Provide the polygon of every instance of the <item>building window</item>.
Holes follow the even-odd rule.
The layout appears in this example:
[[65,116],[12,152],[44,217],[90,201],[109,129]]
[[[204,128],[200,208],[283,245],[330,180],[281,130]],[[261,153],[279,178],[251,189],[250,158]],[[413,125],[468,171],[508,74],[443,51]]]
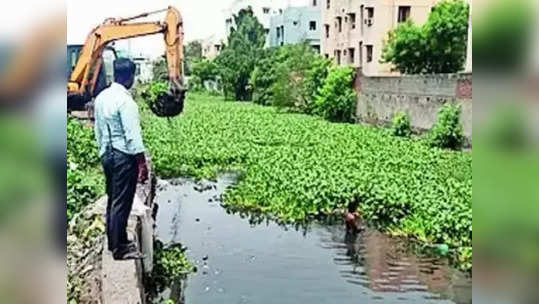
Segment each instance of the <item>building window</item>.
[[279,39],[281,36],[280,27],[277,27],[276,30],[277,39]]
[[330,25],[328,24],[326,24],[325,27],[326,38],[329,38],[330,36]]
[[215,45],[215,49],[218,53],[220,51],[220,47],[222,46],[219,45]]
[[314,50],[317,54],[320,54],[321,50],[320,49],[320,45],[314,45],[312,46]]
[[409,6],[399,6],[398,9],[398,21],[399,23],[404,22],[410,17],[411,7]]
[[310,21],[309,25],[309,29],[312,31],[316,31],[317,26],[316,21]]
[[341,32],[342,32],[342,17],[337,17],[337,23],[338,31]]
[[349,53],[348,51],[349,57],[349,62],[350,64],[354,64],[355,62],[355,49],[353,48],[349,48]]
[[266,35],[268,35],[270,31],[270,29],[266,29],[264,30]]
[[365,24],[369,25],[367,26],[372,26],[374,21],[374,7],[367,7],[367,18],[365,20]]
[[341,63],[341,50],[337,50],[336,52],[336,56],[337,64],[340,65]]
[[366,54],[367,52],[366,57],[367,57],[366,60],[368,62],[372,62],[373,60],[373,45],[366,45]]
[[313,3],[312,5],[316,7],[317,5],[317,0],[313,0],[312,4]]
[[355,29],[356,27],[356,14],[354,13],[350,13],[349,16],[350,21],[350,25],[351,29]]
[[299,25],[298,24],[298,21],[294,21],[293,24],[295,26]]
[[327,54],[324,55],[326,59],[329,59],[329,54],[325,53]]
[[265,7],[264,9],[263,7],[263,13],[265,14],[269,14],[270,12],[270,8]]
[[329,10],[331,6],[331,0],[327,0],[327,9]]
[[279,9],[279,14],[283,14],[283,10],[281,9]]

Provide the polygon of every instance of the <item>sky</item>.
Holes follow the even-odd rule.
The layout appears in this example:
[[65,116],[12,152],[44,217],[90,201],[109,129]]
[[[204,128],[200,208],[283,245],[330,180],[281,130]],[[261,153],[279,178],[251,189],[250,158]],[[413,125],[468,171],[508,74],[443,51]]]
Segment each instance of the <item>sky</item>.
[[[214,34],[224,35],[224,18],[223,12],[234,0],[178,0],[174,1],[168,0],[95,0],[89,1],[67,0],[67,44],[83,44],[90,30],[101,23],[107,17],[122,17],[133,16],[145,12],[162,9],[172,5],[179,9],[184,19],[184,29],[186,41],[206,38]],[[135,53],[141,53],[156,57],[164,52],[163,35],[153,35],[151,36],[131,39],[131,50]],[[165,13],[150,17],[145,20],[160,21],[164,19]]]
[[[101,23],[107,17],[124,17],[137,15],[142,13],[161,9],[172,5],[179,9],[184,20],[184,30],[186,42],[199,39],[204,39],[214,35],[224,37],[225,28],[224,17],[224,12],[235,0],[113,0],[93,0],[89,1],[73,0],[67,0],[67,44],[83,44],[90,30]],[[132,53],[148,55],[153,58],[157,57],[164,53],[163,35],[152,35],[152,36],[130,39],[130,42],[122,41],[117,44],[123,48],[130,44]],[[147,20],[160,21],[164,19],[164,14],[155,15]],[[292,5],[302,5],[305,0],[285,0],[290,1]]]

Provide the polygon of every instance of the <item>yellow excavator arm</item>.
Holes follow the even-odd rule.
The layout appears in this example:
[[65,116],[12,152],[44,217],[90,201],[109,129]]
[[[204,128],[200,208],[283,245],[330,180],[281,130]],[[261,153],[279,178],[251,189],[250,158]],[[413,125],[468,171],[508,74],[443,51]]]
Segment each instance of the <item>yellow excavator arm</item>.
[[[132,17],[119,19],[111,18],[107,19],[100,25],[91,31],[81,51],[80,56],[68,82],[67,87],[68,99],[73,98],[81,99],[88,102],[92,97],[96,86],[97,80],[102,64],[102,54],[108,43],[117,40],[156,34],[161,33],[164,35],[169,76],[172,93],[182,97],[185,91],[182,72],[183,44],[183,24],[180,12],[175,8],[170,6],[168,9],[145,13]],[[134,20],[146,17],[150,15],[159,13],[167,11],[164,22],[132,22]]]

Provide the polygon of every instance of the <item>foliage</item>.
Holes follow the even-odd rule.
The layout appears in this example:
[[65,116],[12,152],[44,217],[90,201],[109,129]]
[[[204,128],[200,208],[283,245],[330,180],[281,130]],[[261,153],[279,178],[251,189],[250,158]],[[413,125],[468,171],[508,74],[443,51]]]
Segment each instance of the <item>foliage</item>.
[[200,41],[195,40],[190,42],[185,46],[185,55],[186,59],[201,59],[202,57],[202,45]]
[[192,66],[192,75],[190,81],[189,79],[190,90],[199,91],[204,89],[204,83],[207,81],[216,81],[218,73],[217,65],[212,60],[200,59],[202,60],[195,61]]
[[92,203],[97,199],[100,194],[104,193],[104,181],[102,175],[99,170],[100,161],[93,131],[90,127],[86,127],[79,121],[69,117],[67,127],[67,212],[68,220],[81,211],[83,207]]
[[393,119],[392,130],[392,131],[395,136],[406,137],[410,137],[412,133],[410,121],[409,116],[404,112],[398,112]]
[[196,271],[196,269],[188,259],[185,254],[186,249],[179,244],[175,244],[167,247],[160,241],[155,240],[154,243],[154,261],[152,273],[144,278],[147,291],[147,297],[151,300],[155,298],[158,294],[162,293],[165,288],[172,286],[173,283],[184,278],[189,274]]
[[169,90],[169,86],[168,82],[162,81],[155,81],[148,84],[140,86],[140,95],[148,106],[152,107],[151,106],[159,101],[159,99],[162,95],[167,94]]
[[315,94],[327,76],[331,60],[325,59],[314,52],[311,46],[307,43],[299,43],[299,44],[283,46],[277,49],[271,49],[265,52],[253,71],[250,81],[253,91],[253,102],[264,105],[273,105],[281,107],[287,107],[304,112],[311,113],[315,98]]
[[218,98],[192,94],[188,97],[185,116],[165,121],[149,116],[143,119],[144,134],[157,174],[164,178],[182,176],[213,178],[220,172],[227,169],[238,171],[242,177],[237,185],[226,192],[224,204],[227,208],[263,212],[285,222],[301,222],[345,208],[350,201],[358,200],[365,219],[384,228],[413,237],[427,243],[445,243],[452,249],[471,246],[472,236],[472,158],[470,154],[434,149],[417,142],[399,140],[384,130],[354,124],[334,124],[316,117],[298,114],[282,114],[274,108],[242,103],[216,102]]
[[90,216],[85,215],[83,211],[91,205],[101,195],[105,193],[104,178],[99,169],[100,165],[100,160],[93,130],[74,118],[68,117],[67,128],[67,216],[69,224],[67,235],[67,259],[68,281],[67,291],[68,303],[76,303],[85,291],[85,279],[89,272],[81,273],[83,269],[90,269],[100,253],[97,245],[104,230],[104,224],[101,218],[94,215]]
[[215,60],[222,80],[225,97],[230,98],[232,97],[241,101],[250,100],[250,93],[248,88],[250,76],[259,58],[266,41],[265,33],[263,25],[259,22],[253,12],[251,7],[239,11],[238,15],[234,15],[235,24],[228,38],[228,43],[219,56]]
[[425,73],[451,73],[458,72],[462,68],[466,58],[466,54],[469,14],[469,5],[463,0],[443,0],[434,7],[425,25],[417,26],[410,20],[400,25],[393,31],[389,33],[388,40],[383,50],[382,61],[393,63],[397,69],[404,73],[412,74]]
[[464,142],[464,137],[462,127],[460,120],[461,109],[460,106],[454,106],[447,104],[439,110],[437,123],[428,134],[427,139],[429,143],[432,147],[437,147],[447,149],[460,149]]
[[305,83],[306,87],[306,91],[307,97],[309,101],[305,108],[305,113],[310,113],[314,110],[315,102],[318,94],[318,90],[323,86],[329,74],[329,72],[333,65],[333,60],[324,58],[321,56],[317,56],[312,62],[311,68],[307,71]]
[[198,61],[202,59],[202,45],[200,41],[196,40],[189,42],[188,44],[184,46],[184,58],[183,62],[184,66],[184,72],[186,76],[191,76],[192,74],[193,65]]
[[157,82],[161,82],[168,81],[169,78],[168,67],[166,60],[164,56],[162,56],[162,57],[154,61],[153,62],[152,67],[153,81]]
[[355,75],[354,69],[350,67],[338,67],[331,70],[324,84],[320,89],[317,98],[314,112],[329,120],[336,122],[349,122],[353,121],[354,112],[357,95],[353,88],[353,83]]
[[251,75],[249,83],[252,89],[253,96],[252,101],[257,104],[264,105],[271,105],[273,101],[273,94],[272,85],[278,80],[276,72],[276,68],[278,64],[278,59],[282,56],[278,56],[280,49],[267,49],[262,52],[261,58],[256,65]]

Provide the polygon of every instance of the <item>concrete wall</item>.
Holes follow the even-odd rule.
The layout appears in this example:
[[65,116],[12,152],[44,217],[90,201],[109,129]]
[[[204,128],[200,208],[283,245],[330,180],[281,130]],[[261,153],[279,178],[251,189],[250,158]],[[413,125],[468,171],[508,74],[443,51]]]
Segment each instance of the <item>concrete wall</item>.
[[377,125],[389,125],[397,112],[406,112],[410,117],[412,127],[418,132],[429,130],[436,123],[438,110],[446,103],[460,104],[462,108],[461,120],[465,135],[471,143],[472,135],[472,74],[414,75],[386,77],[368,77],[360,74],[356,80],[355,86],[359,94],[356,115],[359,122]]
[[[290,7],[284,10],[282,14],[278,14],[271,17],[269,35],[269,47],[277,47],[282,45],[299,43],[303,41],[307,41],[320,52],[320,41],[322,25],[321,22],[321,13],[319,7],[307,6],[305,7]],[[311,29],[310,24],[311,22],[315,22],[315,30]],[[280,29],[284,29],[284,36],[283,34]]]

